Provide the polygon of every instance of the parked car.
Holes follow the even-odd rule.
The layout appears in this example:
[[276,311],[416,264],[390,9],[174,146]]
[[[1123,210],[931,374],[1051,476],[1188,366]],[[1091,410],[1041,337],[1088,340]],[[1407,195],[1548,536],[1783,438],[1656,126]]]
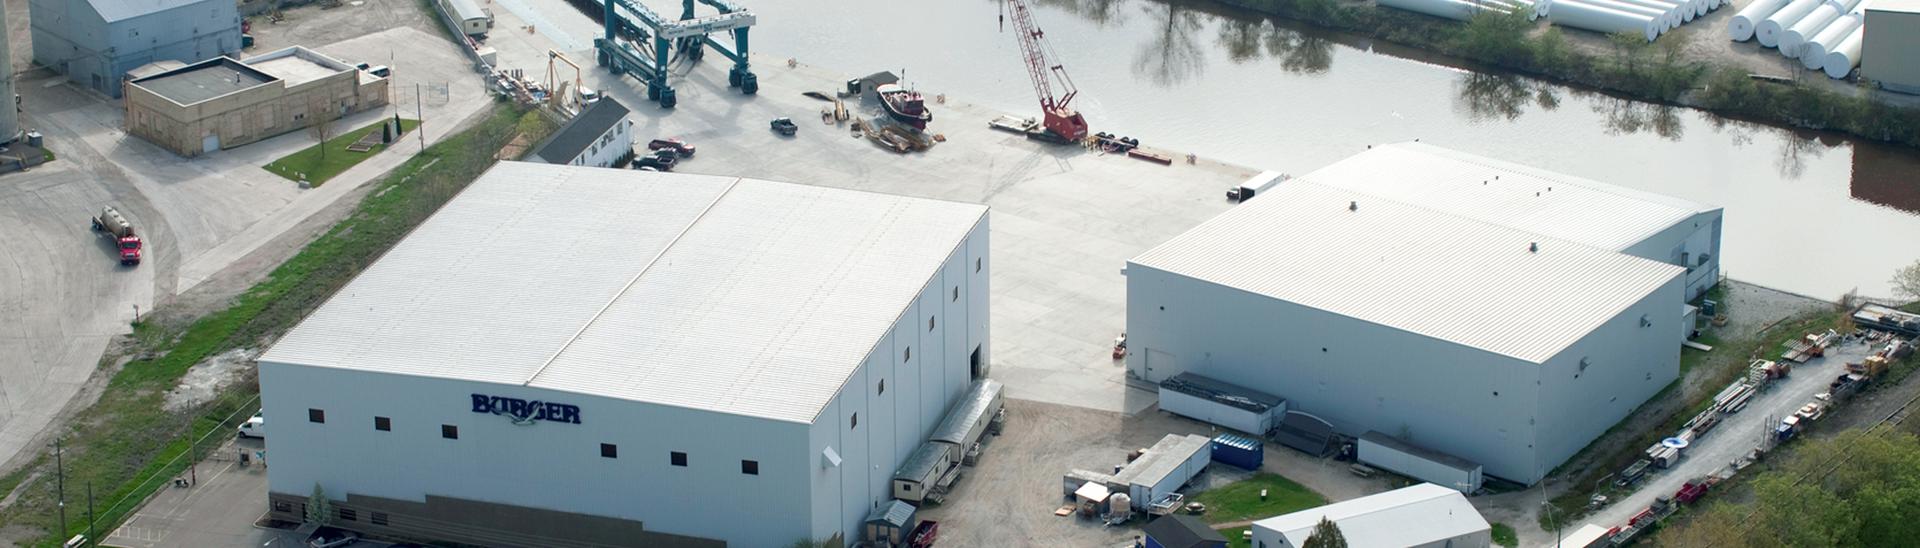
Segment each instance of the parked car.
[[772,119],[770,126],[772,130],[785,136],[792,136],[796,134],[798,126],[789,118],[785,117]]
[[677,162],[676,158],[672,152],[668,151],[662,151],[666,154],[658,154],[642,156],[637,157],[633,162],[633,168],[638,169],[651,168],[658,171],[671,171],[673,167]]
[[339,548],[353,543],[359,540],[359,536],[353,532],[333,527],[320,527],[309,536],[307,544],[311,548]]
[[238,427],[237,435],[241,438],[257,438],[264,439],[265,436],[263,412],[256,412],[256,413]]
[[654,139],[648,143],[647,148],[652,151],[668,150],[673,152],[683,159],[694,155],[696,151],[696,147],[677,138],[667,138],[665,139]]

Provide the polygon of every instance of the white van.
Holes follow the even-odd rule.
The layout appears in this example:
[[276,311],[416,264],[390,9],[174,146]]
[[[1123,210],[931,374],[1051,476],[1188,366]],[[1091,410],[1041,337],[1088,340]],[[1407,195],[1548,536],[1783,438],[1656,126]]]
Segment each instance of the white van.
[[255,414],[245,422],[238,427],[237,435],[241,438],[246,438],[250,437],[264,439],[265,435],[264,424],[263,411]]

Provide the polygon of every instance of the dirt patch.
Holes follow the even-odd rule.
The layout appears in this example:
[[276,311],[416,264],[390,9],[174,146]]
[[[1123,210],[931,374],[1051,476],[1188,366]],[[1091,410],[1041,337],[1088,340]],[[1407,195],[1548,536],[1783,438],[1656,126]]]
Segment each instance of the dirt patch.
[[238,381],[248,378],[258,354],[257,349],[237,348],[210,357],[191,367],[182,377],[178,385],[167,392],[163,408],[170,413],[183,412],[213,400],[227,387]]

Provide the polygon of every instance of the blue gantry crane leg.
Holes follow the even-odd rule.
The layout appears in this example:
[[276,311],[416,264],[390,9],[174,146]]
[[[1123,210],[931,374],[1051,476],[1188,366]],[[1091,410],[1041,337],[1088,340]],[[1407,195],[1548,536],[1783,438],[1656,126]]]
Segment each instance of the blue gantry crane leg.
[[[697,0],[720,10],[719,15],[695,16],[695,0],[684,0],[682,20],[670,21],[632,0],[604,0],[604,36],[594,41],[598,62],[616,74],[631,74],[647,86],[647,98],[657,101],[664,108],[672,108],[677,102],[674,91],[668,82],[668,62],[676,43],[697,58],[702,44],[708,46],[734,62],[728,79],[730,87],[740,87],[746,95],[757,93],[757,78],[748,70],[748,30],[757,20],[752,13],[725,0]],[[711,38],[708,34],[725,31],[735,36],[735,46],[730,50]],[[634,37],[630,43],[622,37]]]

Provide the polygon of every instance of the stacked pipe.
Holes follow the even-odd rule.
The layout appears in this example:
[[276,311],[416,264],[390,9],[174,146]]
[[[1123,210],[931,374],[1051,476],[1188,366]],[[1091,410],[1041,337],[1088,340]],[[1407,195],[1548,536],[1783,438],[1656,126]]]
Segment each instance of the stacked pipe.
[[1499,14],[1521,12],[1527,13],[1530,21],[1547,15],[1549,7],[1555,0],[1378,0],[1380,5],[1443,18],[1465,21],[1482,12],[1487,12]]
[[1865,11],[1870,0],[1756,0],[1728,22],[1728,35],[1734,41],[1758,40],[1763,47],[1775,47],[1782,55],[1799,60],[1807,69],[1822,70],[1833,79],[1844,79],[1858,66],[1864,30]]
[[1727,0],[1554,0],[1550,16],[1554,23],[1564,26],[1611,34],[1616,33],[1631,33],[1643,35],[1648,41],[1653,41],[1661,35],[1727,4]]

